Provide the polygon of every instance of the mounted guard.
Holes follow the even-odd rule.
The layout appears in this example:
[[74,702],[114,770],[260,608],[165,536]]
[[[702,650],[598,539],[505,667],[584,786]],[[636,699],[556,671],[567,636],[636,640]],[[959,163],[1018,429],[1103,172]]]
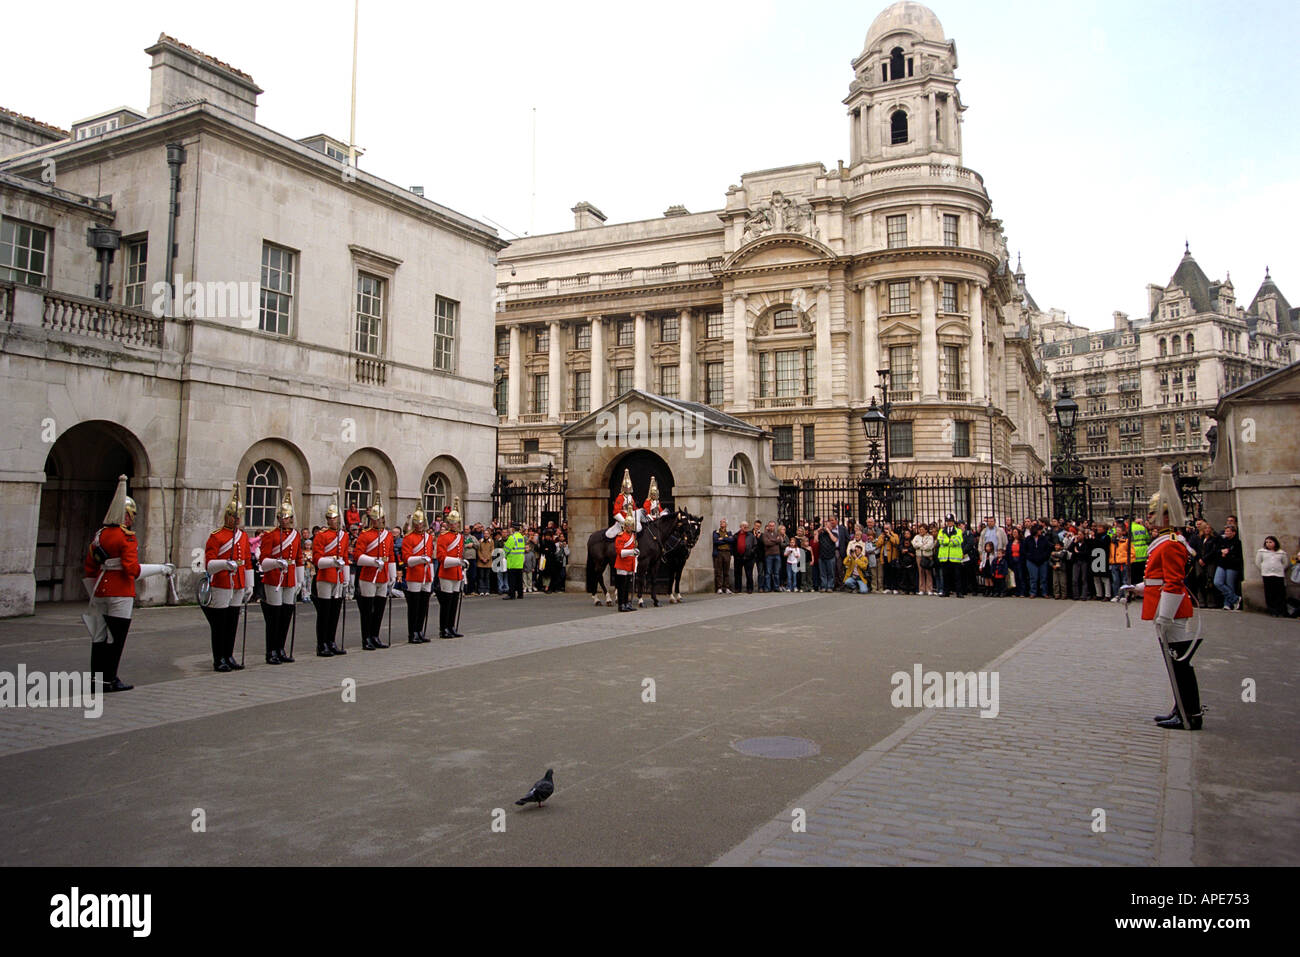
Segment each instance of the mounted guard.
[[614,522],[605,533],[607,538],[613,540],[623,531],[626,520],[631,517],[634,521],[634,531],[639,533],[641,529],[641,522],[640,513],[636,504],[632,480],[630,474],[630,469],[625,469],[620,492],[613,501],[612,509],[614,518]]

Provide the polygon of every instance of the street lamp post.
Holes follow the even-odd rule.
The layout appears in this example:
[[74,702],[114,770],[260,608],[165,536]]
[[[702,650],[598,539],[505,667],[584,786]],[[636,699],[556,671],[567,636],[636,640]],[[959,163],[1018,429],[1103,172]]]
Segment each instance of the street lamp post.
[[[868,460],[859,482],[861,490],[859,511],[864,513],[868,495],[884,507],[886,521],[893,522],[892,506],[895,495],[890,471],[889,448],[889,417],[892,405],[889,399],[890,370],[878,370],[882,402],[878,405],[874,395],[867,411],[861,417],[868,444]],[[883,463],[880,459],[883,445]]]
[[994,416],[995,410],[991,400],[986,407],[989,424],[989,445],[990,515],[997,521],[996,500],[995,496],[994,459]]
[[1081,505],[1080,501],[1084,477],[1084,469],[1075,452],[1075,428],[1078,406],[1065,386],[1054,406],[1057,419],[1058,435],[1058,455],[1052,469],[1052,481],[1057,514],[1056,518],[1067,519],[1080,517]]

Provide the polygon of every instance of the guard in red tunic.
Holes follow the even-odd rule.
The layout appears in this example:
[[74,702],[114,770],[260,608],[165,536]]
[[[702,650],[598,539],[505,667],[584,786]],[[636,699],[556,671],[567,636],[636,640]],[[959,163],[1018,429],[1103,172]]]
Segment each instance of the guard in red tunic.
[[629,469],[625,469],[620,491],[613,501],[612,506],[614,522],[606,532],[606,538],[615,539],[623,529],[626,519],[630,517],[634,519],[634,531],[640,532],[641,524]]
[[435,574],[434,539],[427,527],[426,516],[422,509],[417,509],[410,518],[411,532],[403,539],[402,554],[406,569],[406,597],[408,613],[408,643],[425,643],[429,641],[424,635]]
[[642,506],[641,514],[642,520],[655,521],[663,515],[665,510],[660,500],[660,491],[657,484],[657,478],[652,476],[647,497]]
[[618,594],[618,612],[635,611],[635,606],[631,602],[630,587],[636,572],[639,550],[637,546],[636,523],[635,517],[629,516],[624,520],[622,533],[615,540],[615,560],[614,565],[616,586]]
[[82,617],[92,637],[91,672],[103,692],[130,691],[133,686],[123,682],[117,674],[132,617],[137,579],[159,574],[173,575],[175,566],[168,564],[140,564],[138,560],[138,544],[132,529],[137,512],[137,505],[127,494],[127,477],[121,474],[113,500],[89,548],[83,568],[83,582],[89,597],[90,610]]
[[443,531],[436,541],[436,557],[438,565],[438,600],[440,608],[440,638],[457,638],[463,636],[457,629],[458,612],[465,581],[464,539],[461,530],[460,501],[456,498],[450,511],[445,514]]
[[363,650],[383,649],[390,647],[379,638],[385,608],[396,581],[396,561],[392,534],[385,526],[385,514],[382,504],[382,492],[376,492],[371,506],[366,513],[366,529],[359,533],[353,549],[353,558],[358,567],[357,603],[361,614],[362,642]]
[[326,513],[326,528],[319,531],[313,539],[312,562],[316,569],[315,584],[315,604],[317,611],[317,656],[324,657],[346,654],[346,650],[334,642],[343,608],[349,569],[349,535],[341,527],[341,517],[336,494],[335,500],[328,507]]
[[274,665],[294,661],[285,649],[292,618],[295,613],[297,596],[304,582],[302,537],[294,527],[294,511],[290,486],[277,513],[278,527],[261,535],[259,556],[264,592],[262,607],[266,628],[266,663]]
[[214,670],[223,673],[244,669],[233,657],[241,607],[251,598],[253,590],[252,559],[248,535],[240,526],[243,508],[239,500],[239,482],[234,482],[231,497],[222,514],[222,527],[215,529],[208,538],[205,549],[205,563],[209,578],[208,603],[202,607],[210,626]]
[[1186,523],[1170,465],[1162,470],[1159,488],[1150,501],[1148,527],[1160,530],[1148,549],[1143,583],[1122,588],[1127,596],[1138,595],[1143,599],[1142,619],[1154,622],[1174,696],[1174,707],[1169,714],[1155,717],[1157,724],[1163,728],[1200,730],[1203,718],[1198,685],[1191,661],[1201,639],[1189,637],[1188,626],[1194,615],[1192,600],[1184,581],[1189,558],[1196,556],[1192,546],[1176,531]]

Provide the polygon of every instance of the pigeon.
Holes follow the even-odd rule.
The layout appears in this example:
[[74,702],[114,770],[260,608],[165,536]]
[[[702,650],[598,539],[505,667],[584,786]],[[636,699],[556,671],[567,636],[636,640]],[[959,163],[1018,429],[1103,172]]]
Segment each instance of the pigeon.
[[536,782],[525,796],[514,803],[520,806],[535,800],[539,808],[544,801],[554,793],[553,769],[548,769],[542,779]]

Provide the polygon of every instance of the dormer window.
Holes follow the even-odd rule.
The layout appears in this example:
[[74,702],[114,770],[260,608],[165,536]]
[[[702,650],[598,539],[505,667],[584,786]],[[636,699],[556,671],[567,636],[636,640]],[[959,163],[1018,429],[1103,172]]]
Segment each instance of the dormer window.
[[908,130],[908,118],[905,110],[899,109],[894,112],[891,116],[890,122],[891,126],[891,144],[896,145],[905,144],[909,141]]

